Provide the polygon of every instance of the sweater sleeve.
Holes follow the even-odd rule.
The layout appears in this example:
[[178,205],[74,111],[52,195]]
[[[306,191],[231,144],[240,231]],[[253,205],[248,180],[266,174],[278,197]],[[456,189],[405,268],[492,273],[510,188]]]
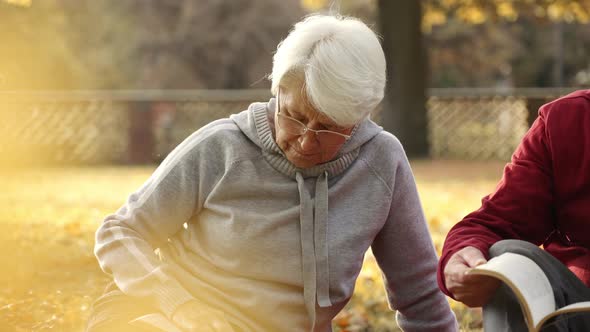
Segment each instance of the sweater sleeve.
[[546,127],[546,115],[541,109],[539,116],[520,143],[513,155],[510,163],[505,167],[503,176],[493,193],[483,198],[481,207],[468,215],[451,229],[446,238],[437,274],[439,286],[447,295],[451,296],[444,283],[443,271],[446,264],[451,256],[459,250],[470,245],[477,248],[487,257],[489,248],[496,242],[503,239],[521,239],[540,245],[550,234],[553,229],[552,213],[554,197],[552,166],[549,137]]
[[372,244],[372,249],[376,259],[384,275],[387,294],[391,308],[397,311],[396,316],[399,326],[405,331],[457,331],[457,322],[445,297],[436,284],[436,276],[437,256],[426,222],[419,198],[413,175],[408,162],[402,149],[403,159],[395,172],[391,205],[388,219]]
[[128,198],[127,203],[115,213],[106,217],[96,233],[95,254],[103,271],[112,275],[117,286],[126,294],[145,298],[154,302],[169,318],[178,306],[194,298],[169,272],[169,266],[160,260],[155,250],[165,244],[171,236],[183,229],[183,225],[198,212],[206,195],[207,188],[211,187],[215,177],[211,172],[213,162],[211,153],[205,156],[208,147],[202,142],[206,134],[201,131],[194,134],[173,150],[142,187]]

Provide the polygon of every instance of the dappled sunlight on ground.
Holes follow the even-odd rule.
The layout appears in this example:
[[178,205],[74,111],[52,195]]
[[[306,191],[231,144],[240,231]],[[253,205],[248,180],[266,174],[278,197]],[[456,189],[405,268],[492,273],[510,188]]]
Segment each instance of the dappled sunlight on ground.
[[[121,206],[129,193],[138,188],[154,170],[154,166],[136,167],[58,168],[0,171],[0,249],[2,257],[0,261],[0,284],[4,286],[0,288],[0,331],[78,331],[82,329],[93,299],[101,293],[109,278],[100,271],[92,252],[94,232],[104,217]],[[435,245],[439,251],[448,229],[468,212],[479,207],[480,198],[493,189],[501,174],[503,162],[413,161],[412,165]],[[396,331],[394,314],[388,310],[380,274],[372,256],[368,254],[356,287],[354,298],[335,321],[335,331]],[[480,323],[480,313],[451,302],[465,331],[476,331]]]

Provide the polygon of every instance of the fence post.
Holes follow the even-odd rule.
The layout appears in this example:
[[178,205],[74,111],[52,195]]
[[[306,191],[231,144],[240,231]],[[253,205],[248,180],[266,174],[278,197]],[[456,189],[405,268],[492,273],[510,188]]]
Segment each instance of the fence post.
[[127,161],[132,164],[149,163],[153,162],[153,156],[155,140],[153,130],[153,119],[151,106],[151,102],[147,101],[136,101],[129,103],[129,123],[130,121],[128,137],[129,141],[127,155]]

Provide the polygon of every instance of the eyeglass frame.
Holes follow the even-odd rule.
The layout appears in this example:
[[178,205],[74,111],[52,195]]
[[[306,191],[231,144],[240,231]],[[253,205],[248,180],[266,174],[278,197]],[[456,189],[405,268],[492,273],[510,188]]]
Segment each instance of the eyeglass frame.
[[286,118],[292,120],[296,122],[302,126],[303,130],[301,134],[293,134],[301,137],[305,135],[309,131],[315,133],[315,137],[318,138],[318,133],[326,133],[335,134],[345,138],[345,142],[353,136],[340,133],[335,131],[323,129],[317,130],[310,128],[306,125],[300,121],[290,116],[281,113],[280,106],[280,87],[277,92],[276,102],[277,106],[277,113],[276,111],[277,116],[285,117]]

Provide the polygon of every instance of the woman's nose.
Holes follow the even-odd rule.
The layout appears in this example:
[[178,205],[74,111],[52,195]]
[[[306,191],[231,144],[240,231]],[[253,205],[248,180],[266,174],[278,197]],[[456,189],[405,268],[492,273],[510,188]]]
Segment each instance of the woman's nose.
[[309,151],[319,148],[319,141],[318,141],[316,133],[310,130],[309,130],[304,133],[304,134],[300,136],[299,140],[301,148],[304,151],[302,152]]

